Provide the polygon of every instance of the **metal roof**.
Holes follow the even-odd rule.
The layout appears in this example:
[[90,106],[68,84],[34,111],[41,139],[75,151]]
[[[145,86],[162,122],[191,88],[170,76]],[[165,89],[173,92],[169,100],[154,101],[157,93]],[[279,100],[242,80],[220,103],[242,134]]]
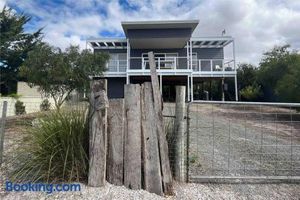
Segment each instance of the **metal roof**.
[[199,22],[199,20],[170,20],[166,21],[125,21],[121,22],[124,32],[127,37],[128,33],[127,31],[130,29],[158,29],[162,28],[166,29],[183,28],[191,28],[192,33],[197,26]]

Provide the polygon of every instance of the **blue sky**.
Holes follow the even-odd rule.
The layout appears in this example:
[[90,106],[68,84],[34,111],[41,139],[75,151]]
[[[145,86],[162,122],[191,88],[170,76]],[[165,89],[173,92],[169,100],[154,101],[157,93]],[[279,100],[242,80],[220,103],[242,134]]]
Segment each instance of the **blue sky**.
[[134,20],[171,20],[200,19],[199,25],[194,32],[194,36],[220,36],[223,29],[226,29],[226,34],[234,37],[236,41],[236,53],[238,62],[245,62],[257,64],[261,58],[261,54],[275,45],[280,45],[288,43],[295,49],[300,50],[300,0],[155,0],[113,0],[111,1],[105,0],[0,0],[0,8],[6,5],[12,8],[17,12],[23,12],[32,16],[32,20],[26,25],[25,30],[31,32],[41,27],[44,27],[44,40],[53,45],[64,48],[71,44],[79,44],[81,48],[85,48],[85,38],[110,37],[122,37],[123,33],[120,22]]

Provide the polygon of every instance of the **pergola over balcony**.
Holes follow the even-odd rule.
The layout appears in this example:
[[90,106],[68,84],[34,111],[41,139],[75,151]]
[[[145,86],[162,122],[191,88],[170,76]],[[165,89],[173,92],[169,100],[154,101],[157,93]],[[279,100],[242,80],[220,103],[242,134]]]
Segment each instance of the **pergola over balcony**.
[[229,36],[222,36],[218,37],[193,37],[190,39],[193,48],[222,48],[233,42],[233,37]]
[[124,38],[103,38],[99,39],[88,39],[87,42],[93,49],[126,49],[127,47],[127,40]]

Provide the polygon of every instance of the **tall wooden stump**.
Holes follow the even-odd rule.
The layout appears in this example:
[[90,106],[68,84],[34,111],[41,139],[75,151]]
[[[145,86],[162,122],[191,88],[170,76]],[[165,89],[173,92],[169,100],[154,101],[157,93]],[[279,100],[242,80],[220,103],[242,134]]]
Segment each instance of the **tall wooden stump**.
[[162,181],[160,165],[159,154],[159,150],[157,132],[155,128],[156,124],[155,125],[156,119],[156,114],[154,109],[154,105],[152,91],[152,87],[150,82],[147,82],[142,85],[142,92],[141,96],[142,100],[142,123],[143,145],[143,153],[144,185],[144,189],[150,192],[155,193],[159,195],[163,195]]
[[148,55],[151,74],[151,81],[153,92],[154,108],[156,117],[156,127],[158,138],[159,145],[160,159],[162,177],[163,181],[162,180],[164,192],[166,194],[173,194],[172,174],[171,173],[170,164],[168,155],[168,146],[165,133],[163,124],[162,105],[162,98],[159,87],[159,83],[157,74],[156,70],[156,66],[153,52],[149,52]]
[[107,167],[107,181],[115,185],[123,185],[123,170],[124,164],[123,166],[124,147],[123,149],[124,141],[124,99],[112,99],[109,101],[108,116],[108,144]]
[[185,159],[184,146],[184,142],[185,136],[184,138],[185,126],[184,114],[185,108],[185,86],[176,86],[176,97],[175,120],[174,143],[175,141],[174,150],[174,154],[175,159],[174,166],[175,178],[176,180],[181,182],[185,181],[185,165],[184,161]]
[[141,106],[140,95],[141,91],[140,89],[140,85],[136,84],[132,84],[128,85],[125,85],[125,115],[126,119],[125,130],[125,141],[124,146],[125,144],[124,167],[124,185],[131,189],[141,189],[142,178],[141,167]]
[[107,89],[107,82],[104,78],[100,80],[94,80],[91,84],[91,89],[92,89],[90,101],[91,108],[90,109],[90,121],[89,152],[89,166],[88,185],[96,187],[102,186],[105,184],[106,172],[106,159],[107,137],[107,116],[108,100],[106,91]]

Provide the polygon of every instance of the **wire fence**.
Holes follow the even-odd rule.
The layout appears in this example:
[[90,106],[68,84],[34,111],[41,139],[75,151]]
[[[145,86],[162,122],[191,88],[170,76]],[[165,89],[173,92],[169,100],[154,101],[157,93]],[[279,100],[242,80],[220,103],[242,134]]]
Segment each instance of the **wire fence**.
[[288,181],[295,180],[300,180],[300,104],[261,103],[213,102],[204,101],[192,103],[188,106],[189,119],[188,136],[188,176],[190,181],[222,181],[236,180],[240,181],[245,180],[284,180]]

